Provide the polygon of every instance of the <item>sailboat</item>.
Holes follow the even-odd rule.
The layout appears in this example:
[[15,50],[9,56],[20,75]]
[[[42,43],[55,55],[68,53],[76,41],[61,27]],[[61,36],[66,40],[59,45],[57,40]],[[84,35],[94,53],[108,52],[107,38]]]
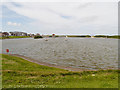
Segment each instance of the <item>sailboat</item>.
[[91,38],[94,38],[94,36],[91,36]]
[[46,41],[48,41],[47,37],[45,40]]
[[48,41],[47,37],[46,39],[45,37],[45,41]]
[[68,36],[66,36],[65,41],[69,40],[68,39],[67,40]]

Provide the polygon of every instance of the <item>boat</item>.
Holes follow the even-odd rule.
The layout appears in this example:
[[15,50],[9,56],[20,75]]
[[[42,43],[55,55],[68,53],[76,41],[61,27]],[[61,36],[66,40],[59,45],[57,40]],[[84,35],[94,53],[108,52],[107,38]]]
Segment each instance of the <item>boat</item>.
[[68,39],[67,40],[68,36],[66,36],[65,41],[69,40]]

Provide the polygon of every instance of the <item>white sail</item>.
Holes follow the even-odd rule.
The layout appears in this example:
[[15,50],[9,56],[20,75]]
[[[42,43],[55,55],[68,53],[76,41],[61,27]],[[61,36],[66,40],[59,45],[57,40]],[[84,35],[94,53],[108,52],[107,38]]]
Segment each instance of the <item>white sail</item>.
[[68,36],[66,36],[65,41],[67,41]]

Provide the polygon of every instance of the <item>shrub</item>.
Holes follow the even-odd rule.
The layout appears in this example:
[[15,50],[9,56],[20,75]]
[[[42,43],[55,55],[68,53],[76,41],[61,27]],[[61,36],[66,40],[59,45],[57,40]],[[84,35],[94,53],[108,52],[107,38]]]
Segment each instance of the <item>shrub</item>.
[[43,38],[42,36],[35,36],[34,39]]

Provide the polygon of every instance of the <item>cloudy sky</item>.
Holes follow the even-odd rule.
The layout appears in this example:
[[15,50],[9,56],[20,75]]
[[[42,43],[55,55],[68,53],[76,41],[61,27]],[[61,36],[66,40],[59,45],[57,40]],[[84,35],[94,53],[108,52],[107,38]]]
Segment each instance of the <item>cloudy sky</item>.
[[0,29],[2,29],[2,31],[22,31],[30,33],[50,34],[54,33],[57,34],[72,34],[76,35],[83,34],[111,34],[117,34],[118,32],[118,3],[116,2],[5,2],[1,5],[2,10],[2,14],[1,14],[0,18],[2,18],[2,26],[0,21]]

